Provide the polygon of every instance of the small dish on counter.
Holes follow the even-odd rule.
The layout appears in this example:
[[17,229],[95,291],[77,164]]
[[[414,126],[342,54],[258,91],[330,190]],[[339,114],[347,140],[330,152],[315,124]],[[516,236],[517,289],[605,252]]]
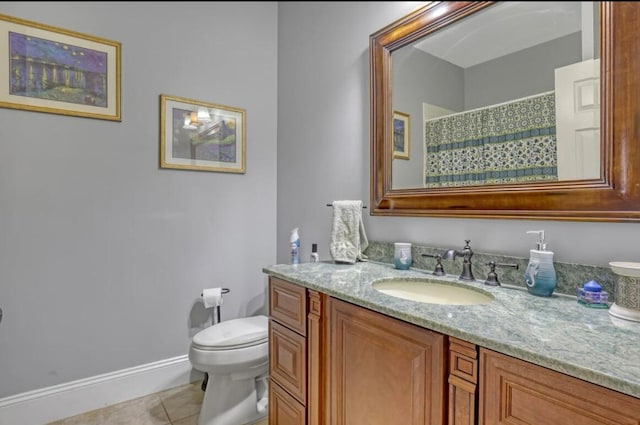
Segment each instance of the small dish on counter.
[[634,262],[610,262],[609,264],[613,272],[620,275],[624,276],[635,277],[640,277],[640,263]]

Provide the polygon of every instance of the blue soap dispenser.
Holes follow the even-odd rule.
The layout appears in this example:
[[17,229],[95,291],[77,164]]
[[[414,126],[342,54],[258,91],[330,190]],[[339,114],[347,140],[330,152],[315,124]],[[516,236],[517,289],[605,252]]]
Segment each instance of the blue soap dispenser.
[[536,245],[536,249],[531,249],[529,262],[524,276],[528,292],[534,295],[546,297],[550,297],[555,289],[556,285],[556,273],[553,261],[554,252],[546,250],[545,235],[544,230],[526,231],[527,234],[539,234],[539,241]]

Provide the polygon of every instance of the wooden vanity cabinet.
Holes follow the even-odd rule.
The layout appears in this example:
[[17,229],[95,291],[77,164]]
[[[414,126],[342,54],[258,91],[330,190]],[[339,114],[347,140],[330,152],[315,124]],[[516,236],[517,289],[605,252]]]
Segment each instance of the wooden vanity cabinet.
[[324,424],[324,371],[322,353],[324,342],[323,328],[321,324],[323,317],[323,299],[328,296],[274,277],[269,277],[269,425],[317,425]]
[[440,334],[330,297],[328,301],[329,335],[329,352],[328,356],[330,425],[382,424],[387,425],[442,425],[445,417],[445,337]]
[[270,277],[269,366],[269,425],[587,425],[640,425],[640,399],[617,392],[582,380],[387,316],[274,277]]
[[640,399],[623,394],[517,359],[485,349],[480,348],[481,374],[480,378],[479,417],[478,425],[548,425],[552,424],[573,425],[640,425]]
[[330,297],[326,295],[274,277],[269,277],[269,381],[269,425],[374,425],[441,425],[445,423],[446,411],[446,336]]

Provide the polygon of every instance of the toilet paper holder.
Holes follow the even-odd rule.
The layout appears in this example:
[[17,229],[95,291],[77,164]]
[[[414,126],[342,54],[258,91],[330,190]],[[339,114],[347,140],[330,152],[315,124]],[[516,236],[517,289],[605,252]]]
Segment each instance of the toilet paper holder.
[[[215,307],[216,309],[216,323],[220,323],[221,319],[221,314],[220,307],[219,305]],[[226,294],[230,292],[230,289],[226,288],[222,288],[221,291],[222,294]],[[201,298],[203,295],[203,293],[201,293],[200,296]]]

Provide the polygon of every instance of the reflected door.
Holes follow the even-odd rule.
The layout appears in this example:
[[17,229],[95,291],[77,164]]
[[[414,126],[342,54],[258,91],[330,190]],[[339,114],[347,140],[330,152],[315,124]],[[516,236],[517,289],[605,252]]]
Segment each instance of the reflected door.
[[600,59],[591,59],[560,68],[555,70],[557,153],[558,163],[558,180],[568,180],[596,179],[600,177],[600,98],[599,94],[600,84]]

